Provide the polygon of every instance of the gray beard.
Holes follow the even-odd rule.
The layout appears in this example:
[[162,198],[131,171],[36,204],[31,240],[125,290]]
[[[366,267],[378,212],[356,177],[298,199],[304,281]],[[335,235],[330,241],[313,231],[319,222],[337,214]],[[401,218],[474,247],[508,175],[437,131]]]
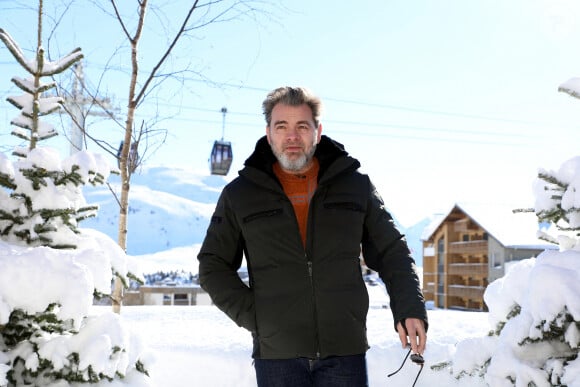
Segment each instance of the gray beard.
[[301,155],[298,159],[291,160],[285,155],[283,153],[279,154],[275,152],[274,153],[278,161],[283,169],[289,171],[294,172],[298,172],[304,169],[312,160],[316,149],[316,144],[309,153]]

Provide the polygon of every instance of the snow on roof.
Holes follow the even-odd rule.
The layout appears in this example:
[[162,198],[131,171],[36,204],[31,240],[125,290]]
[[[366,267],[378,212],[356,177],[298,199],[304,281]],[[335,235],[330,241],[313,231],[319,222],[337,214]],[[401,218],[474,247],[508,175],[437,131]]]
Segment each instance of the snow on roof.
[[433,221],[427,226],[422,235],[422,240],[428,240],[436,230],[455,208],[459,209],[467,215],[490,235],[505,247],[520,248],[547,249],[555,249],[558,247],[537,238],[537,232],[540,228],[536,215],[532,212],[522,212],[514,213],[513,211],[516,207],[499,204],[491,204],[457,203],[446,213],[433,216]]
[[452,209],[448,210],[445,214],[441,213],[435,214],[431,217],[431,221],[424,229],[421,235],[421,241],[428,240],[447,216],[451,210]]

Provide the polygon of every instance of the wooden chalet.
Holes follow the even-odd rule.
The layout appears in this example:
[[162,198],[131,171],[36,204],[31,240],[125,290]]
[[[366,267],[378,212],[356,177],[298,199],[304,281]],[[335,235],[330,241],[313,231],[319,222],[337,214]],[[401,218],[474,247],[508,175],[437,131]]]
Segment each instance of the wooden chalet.
[[484,292],[488,284],[504,275],[507,267],[513,262],[535,256],[547,249],[556,249],[556,246],[536,238],[539,227],[536,215],[532,213],[514,213],[513,208],[498,205],[490,206],[479,206],[455,204],[447,214],[438,215],[422,234],[423,254],[423,290],[426,301],[432,301],[435,307],[448,309],[487,310],[484,300]]

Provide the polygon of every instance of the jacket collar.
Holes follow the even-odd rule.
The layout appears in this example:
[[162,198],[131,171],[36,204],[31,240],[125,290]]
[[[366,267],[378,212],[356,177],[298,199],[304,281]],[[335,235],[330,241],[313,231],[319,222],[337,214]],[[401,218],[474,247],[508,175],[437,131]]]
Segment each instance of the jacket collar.
[[[314,154],[318,159],[320,166],[319,179],[326,174],[329,169],[335,172],[331,175],[351,168],[354,170],[360,168],[360,163],[355,159],[349,156],[342,144],[323,134]],[[266,136],[262,136],[257,142],[253,152],[244,163],[246,168],[255,168],[262,171],[271,176],[274,177],[272,166],[276,162],[276,158],[271,149]]]

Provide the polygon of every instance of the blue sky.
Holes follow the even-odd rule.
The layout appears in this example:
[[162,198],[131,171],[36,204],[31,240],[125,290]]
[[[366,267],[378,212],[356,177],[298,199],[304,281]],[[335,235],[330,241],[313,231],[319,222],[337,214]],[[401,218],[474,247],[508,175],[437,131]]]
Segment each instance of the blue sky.
[[[311,88],[324,99],[323,133],[343,143],[352,155],[359,158],[381,193],[390,211],[406,226],[437,212],[446,211],[454,202],[499,203],[523,207],[533,206],[531,185],[539,167],[553,169],[578,153],[580,101],[557,91],[559,84],[580,74],[580,4],[572,0],[497,0],[475,1],[453,0],[365,0],[352,5],[348,2],[292,0],[265,7],[272,17],[260,14],[197,30],[194,38],[183,41],[170,65],[175,69],[188,63],[198,74],[188,73],[184,84],[168,81],[151,95],[160,98],[159,104],[145,103],[139,118],[150,119],[155,113],[164,119],[156,125],[169,131],[166,143],[147,163],[180,164],[205,171],[212,142],[221,137],[222,123],[221,107],[226,105],[225,138],[233,143],[235,160],[229,178],[233,178],[265,129],[260,104],[268,91],[281,85],[303,85]],[[73,5],[51,38],[50,52],[64,54],[78,46],[84,50],[87,82],[123,110],[126,100],[128,54],[109,60],[121,40],[119,25],[99,11],[80,1]],[[26,50],[35,45],[34,11],[24,2],[0,2],[0,25]],[[8,80],[14,75],[25,76],[2,44],[0,47],[0,113],[0,145],[10,146],[16,141],[9,136],[9,121],[17,113],[4,99],[19,92]],[[165,36],[151,24],[142,41],[143,69],[159,56]],[[93,135],[102,135],[116,145],[122,136],[112,123],[92,123]],[[178,2],[164,2],[158,14],[176,21],[180,14]],[[47,29],[64,2],[56,1],[47,6]],[[46,144],[68,150],[62,139]],[[219,83],[221,87],[209,84],[203,78]],[[113,69],[103,75],[108,62]],[[150,20],[156,21],[156,14],[150,13]]]

